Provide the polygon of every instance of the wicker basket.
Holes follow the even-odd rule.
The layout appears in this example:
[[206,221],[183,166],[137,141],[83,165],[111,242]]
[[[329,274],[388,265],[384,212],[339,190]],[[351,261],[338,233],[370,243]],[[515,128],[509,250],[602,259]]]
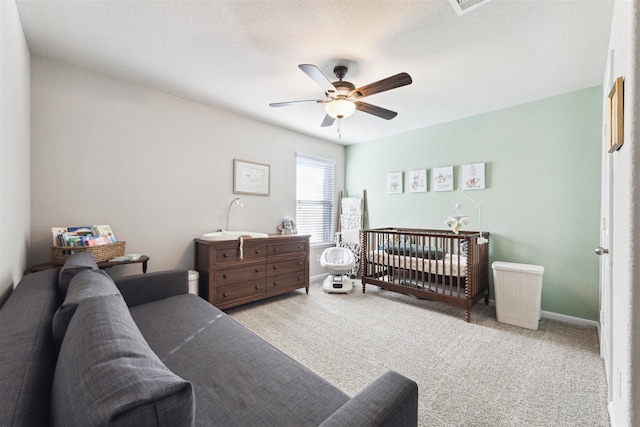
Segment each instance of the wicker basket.
[[53,263],[57,265],[63,265],[66,261],[73,253],[89,252],[97,263],[107,261],[115,257],[121,256],[125,254],[125,248],[126,242],[120,241],[115,243],[90,247],[55,246],[51,248],[51,258]]

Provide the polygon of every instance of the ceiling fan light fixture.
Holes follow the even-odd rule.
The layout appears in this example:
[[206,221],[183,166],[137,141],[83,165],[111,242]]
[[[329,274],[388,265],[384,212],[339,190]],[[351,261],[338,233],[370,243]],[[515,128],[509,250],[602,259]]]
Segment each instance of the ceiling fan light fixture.
[[341,119],[350,117],[357,110],[386,120],[390,120],[397,116],[396,112],[364,102],[360,99],[365,97],[411,84],[412,80],[408,73],[403,72],[357,88],[353,83],[343,80],[348,70],[346,66],[339,65],[333,69],[338,81],[331,82],[317,66],[310,64],[301,64],[297,67],[318,84],[322,88],[325,95],[325,99],[316,99],[297,101],[270,103],[270,107],[279,107],[287,105],[295,105],[301,103],[324,103],[326,115],[319,126],[326,127],[332,126],[337,119],[338,135],[341,139]]
[[353,114],[356,109],[356,105],[351,101],[344,99],[336,99],[332,101],[325,104],[325,109],[327,114],[332,117],[340,119],[349,117]]

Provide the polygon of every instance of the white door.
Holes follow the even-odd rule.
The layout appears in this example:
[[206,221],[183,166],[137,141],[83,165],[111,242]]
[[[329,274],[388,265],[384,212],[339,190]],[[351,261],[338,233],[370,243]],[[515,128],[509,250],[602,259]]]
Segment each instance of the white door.
[[611,163],[612,157],[604,152],[603,161],[601,215],[600,247],[596,248],[596,252],[600,257],[600,353],[604,361],[605,371],[607,379],[609,401],[613,399],[612,389],[613,379],[611,371],[612,363],[612,339],[613,335],[612,326],[612,268],[611,263],[612,257],[610,252],[611,244],[611,223],[612,219],[611,210],[611,196],[612,182]]
[[[608,401],[613,399],[612,352],[613,345],[612,340],[613,336],[612,325],[613,316],[612,311],[612,255],[610,251],[612,247],[612,199],[613,179],[612,156],[603,148],[602,161],[601,212],[600,241],[600,247],[596,248],[596,252],[600,257],[600,352],[604,362],[608,388]],[[609,51],[607,82],[613,82],[613,75],[614,51]],[[607,107],[603,98],[603,122],[602,147],[604,148],[607,135],[606,121]],[[612,87],[608,83],[605,87]],[[602,97],[605,98],[607,94]]]

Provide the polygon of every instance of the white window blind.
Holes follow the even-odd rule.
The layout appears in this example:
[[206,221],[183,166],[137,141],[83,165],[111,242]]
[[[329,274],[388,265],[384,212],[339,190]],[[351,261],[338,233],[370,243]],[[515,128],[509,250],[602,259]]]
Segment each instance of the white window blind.
[[299,234],[310,234],[310,244],[330,243],[334,242],[335,227],[334,222],[334,189],[335,161],[301,154],[297,154],[296,181],[296,223]]

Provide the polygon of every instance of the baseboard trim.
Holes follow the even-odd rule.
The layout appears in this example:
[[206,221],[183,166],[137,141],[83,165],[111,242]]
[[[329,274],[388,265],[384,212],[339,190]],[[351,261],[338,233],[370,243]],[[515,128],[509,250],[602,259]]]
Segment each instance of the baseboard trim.
[[322,282],[329,274],[330,273],[323,273],[321,274],[315,275],[310,277],[310,283]]
[[600,324],[596,321],[585,319],[567,315],[551,312],[545,311],[541,311],[541,316],[548,319],[560,321],[567,323],[593,327],[598,328]]
[[[599,322],[582,318],[566,315],[558,313],[541,310],[541,318],[544,318],[582,326],[596,327],[599,331]],[[495,306],[495,300],[489,299],[489,304]]]
[[615,413],[613,406],[613,402],[609,401],[607,407],[608,405],[608,410],[610,421],[610,423],[611,427],[615,427],[619,425],[616,423],[614,415]]

